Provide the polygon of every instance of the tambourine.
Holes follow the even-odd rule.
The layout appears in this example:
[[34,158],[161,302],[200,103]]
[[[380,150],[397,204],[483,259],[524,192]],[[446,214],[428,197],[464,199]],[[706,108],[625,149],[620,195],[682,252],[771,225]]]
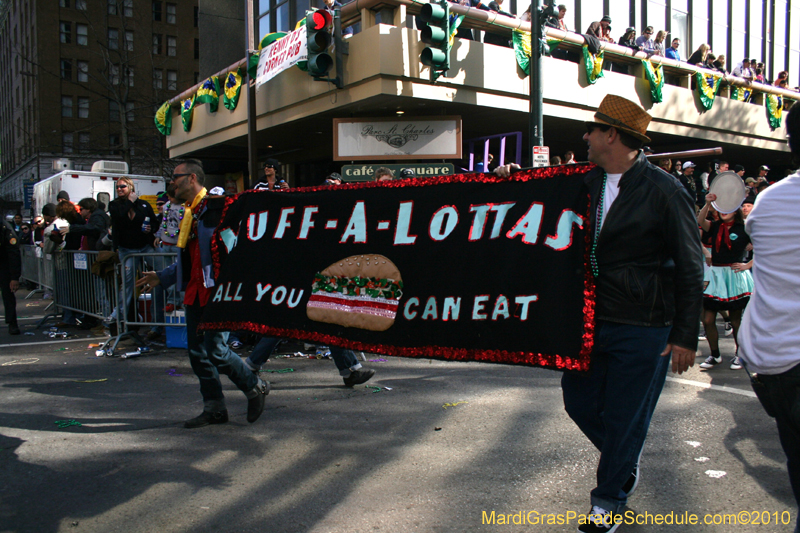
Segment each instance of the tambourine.
[[716,195],[717,199],[710,204],[721,214],[729,214],[738,210],[747,196],[746,186],[739,175],[732,171],[727,171],[719,174],[714,178],[709,189],[709,193]]

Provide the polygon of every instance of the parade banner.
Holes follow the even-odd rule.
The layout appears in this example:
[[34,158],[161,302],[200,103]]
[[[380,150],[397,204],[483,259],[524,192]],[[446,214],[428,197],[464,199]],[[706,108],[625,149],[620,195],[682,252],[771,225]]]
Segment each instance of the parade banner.
[[765,104],[767,111],[769,125],[773,130],[779,128],[781,125],[782,121],[783,101],[780,95],[765,94]]
[[600,51],[596,54],[592,54],[589,50],[587,45],[583,45],[582,49],[583,51],[584,66],[587,77],[587,81],[591,84],[595,84],[598,78],[604,77],[603,71],[604,51]]
[[650,59],[641,61],[645,75],[650,87],[652,103],[661,103],[663,100],[662,90],[664,83],[664,73],[662,64],[653,65]]
[[700,72],[698,71],[695,75],[699,98],[702,106],[706,110],[710,110],[712,107],[715,99],[720,87],[722,79],[721,75]]
[[247,191],[229,199],[212,243],[216,283],[204,312],[202,329],[241,330],[390,355],[533,365],[562,369],[587,370],[593,340],[594,285],[586,263],[589,228],[589,195],[582,179],[592,165],[584,164],[535,169],[514,174],[509,180],[483,173],[271,191]]

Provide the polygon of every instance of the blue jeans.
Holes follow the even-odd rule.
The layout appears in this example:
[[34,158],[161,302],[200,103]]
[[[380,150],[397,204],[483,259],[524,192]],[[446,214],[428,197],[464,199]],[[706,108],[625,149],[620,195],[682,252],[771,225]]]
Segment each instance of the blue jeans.
[[[126,321],[133,322],[138,322],[138,312],[134,306],[135,282],[135,272],[138,266],[141,270],[142,261],[142,257],[136,257],[128,258],[127,256],[134,253],[153,253],[154,249],[152,245],[148,245],[138,249],[132,249],[119,247],[118,252],[121,265],[122,264],[124,279],[124,294],[120,299],[120,316],[125,318]],[[128,313],[133,313],[133,316],[128,317]]]
[[562,387],[565,409],[581,430],[601,453],[597,473],[597,487],[591,491],[591,504],[616,513],[626,504],[626,495],[621,489],[630,476],[641,452],[655,407],[664,384],[671,357],[660,355],[666,345],[671,327],[645,327],[598,321],[590,369],[587,373],[571,372],[562,375]]
[[[784,373],[772,375],[760,374],[753,379],[753,388],[760,402],[769,416],[775,418],[777,425],[781,444],[787,458],[787,469],[794,496],[800,511],[800,363]],[[795,532],[800,532],[800,515],[798,515]]]
[[[258,370],[269,358],[281,339],[267,336],[261,338],[254,348],[247,360],[246,364],[250,369]],[[345,349],[339,347],[331,346],[330,349],[332,357],[341,376],[348,377],[352,371],[358,370],[363,367],[358,361],[353,351]]]
[[204,411],[217,412],[226,409],[222,386],[218,374],[225,374],[245,394],[255,388],[259,379],[245,366],[240,357],[229,349],[227,344],[228,332],[212,331],[198,332],[197,327],[202,316],[203,308],[196,303],[185,307],[188,349],[191,366],[200,383],[200,389],[204,404]]

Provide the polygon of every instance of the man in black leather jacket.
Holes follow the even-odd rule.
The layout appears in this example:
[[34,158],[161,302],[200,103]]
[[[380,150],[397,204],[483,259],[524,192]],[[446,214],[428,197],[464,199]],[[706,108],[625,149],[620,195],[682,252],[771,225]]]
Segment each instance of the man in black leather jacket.
[[620,526],[613,522],[640,480],[638,463],[653,412],[661,392],[672,354],[672,372],[682,373],[694,364],[702,299],[703,278],[701,245],[694,215],[694,202],[677,179],[648,162],[641,149],[651,117],[639,105],[615,95],[608,95],[602,102],[593,122],[587,122],[588,159],[598,165],[586,175],[593,215],[589,226],[593,236],[590,261],[596,284],[595,337],[589,373],[567,372],[562,377],[563,402],[569,415],[600,452],[596,487],[591,493],[592,510],[578,529],[585,532],[613,532]]

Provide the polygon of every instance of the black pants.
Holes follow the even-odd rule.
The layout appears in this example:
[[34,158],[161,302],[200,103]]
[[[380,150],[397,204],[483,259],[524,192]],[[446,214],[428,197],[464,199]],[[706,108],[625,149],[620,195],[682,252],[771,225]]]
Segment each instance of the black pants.
[[776,419],[781,445],[787,457],[787,466],[791,485],[796,501],[800,507],[800,363],[782,374],[772,375],[759,374],[754,380],[752,384],[758,398],[768,415]]
[[11,280],[6,271],[0,270],[0,288],[2,292],[2,296],[5,313],[5,323],[11,325],[17,325],[16,300],[15,294],[10,288],[10,282]]

